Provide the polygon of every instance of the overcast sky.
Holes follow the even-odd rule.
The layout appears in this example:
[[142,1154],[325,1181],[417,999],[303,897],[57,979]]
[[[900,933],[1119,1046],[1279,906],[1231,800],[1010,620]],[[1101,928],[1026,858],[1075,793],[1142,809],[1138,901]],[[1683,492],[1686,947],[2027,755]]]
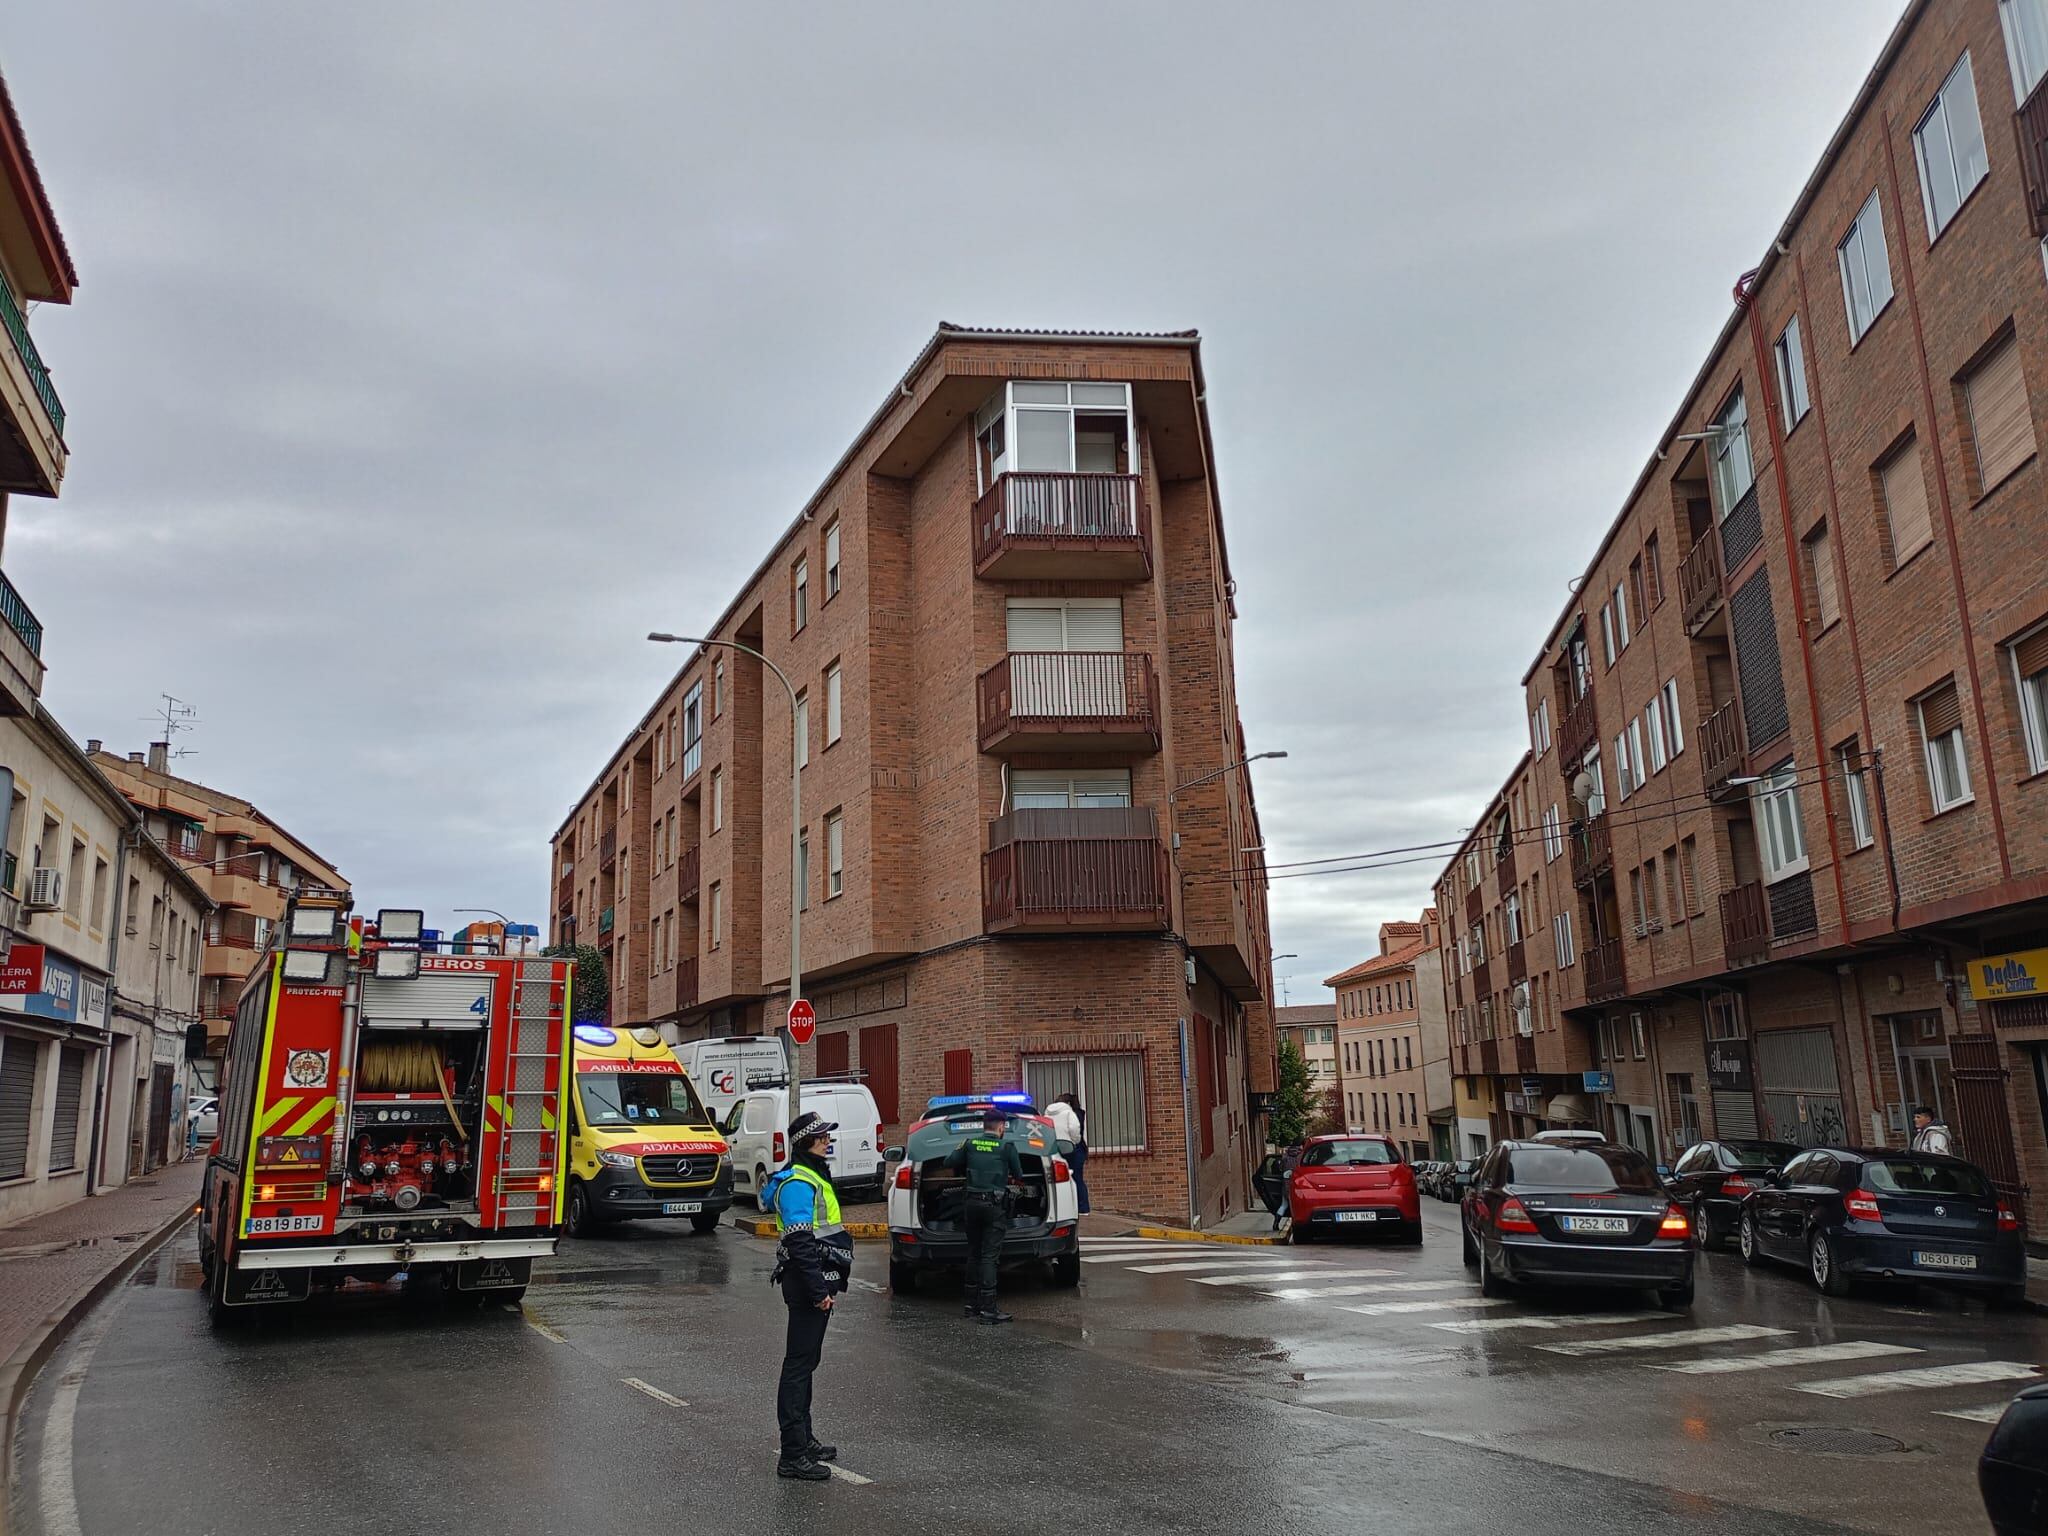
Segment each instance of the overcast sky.
[[[12,12],[1,59],[82,278],[73,308],[42,307],[32,324],[68,411],[72,465],[60,503],[14,499],[6,567],[46,625],[47,703],[74,735],[140,750],[162,690],[199,706],[184,772],[250,797],[346,870],[366,904],[488,905],[545,924],[549,836],[676,662],[639,636],[714,619],[938,324],[1201,331],[1239,609],[1239,693],[1252,749],[1286,749],[1256,780],[1274,862],[1457,837],[1524,744],[1518,680],[1728,312],[1732,280],[1762,254],[1901,9],[1899,2],[1678,4],[817,6],[159,3],[74,0]],[[1326,1001],[1321,979],[1372,952],[1379,922],[1416,915],[1442,859],[1374,872],[1276,883],[1272,932],[1292,1002]]]

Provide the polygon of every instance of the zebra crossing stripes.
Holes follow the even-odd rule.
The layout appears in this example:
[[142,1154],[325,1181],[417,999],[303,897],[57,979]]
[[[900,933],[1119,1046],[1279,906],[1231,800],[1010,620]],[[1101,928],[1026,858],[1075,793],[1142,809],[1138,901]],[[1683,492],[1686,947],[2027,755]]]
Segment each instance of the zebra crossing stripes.
[[1558,1343],[1536,1343],[1533,1348],[1570,1357],[1624,1352],[1633,1350],[1689,1347],[1788,1336],[1792,1330],[1758,1325],[1728,1325],[1716,1327],[1679,1329]]
[[[1182,1249],[1152,1249],[1104,1252],[1084,1250],[1081,1257],[1083,1263],[1128,1263],[1152,1259],[1192,1259],[1214,1255],[1213,1248],[1191,1248]],[[1250,1261],[1270,1264],[1299,1263],[1303,1261],[1276,1256],[1259,1256]],[[1230,1262],[1246,1262],[1243,1255],[1224,1255],[1222,1260]]]
[[1835,1344],[1777,1349],[1746,1355],[1717,1357],[1692,1361],[1655,1363],[1650,1368],[1662,1371],[1701,1375],[1735,1374],[1771,1369],[1840,1362],[1922,1352],[1919,1348],[1871,1341],[1849,1341]]
[[2034,1364],[2009,1361],[1989,1360],[1877,1373],[1792,1384],[1794,1390],[1835,1399],[1848,1399],[1919,1389],[2037,1378],[2041,1368]]
[[1977,1424],[1995,1424],[2002,1418],[2009,1404],[2001,1402],[1974,1408],[1958,1410],[1937,1410],[1937,1416],[1955,1419]]
[[[1290,1287],[1267,1290],[1265,1294],[1277,1299],[1293,1301],[1446,1289],[1461,1286],[1469,1286],[1470,1282],[1459,1278],[1429,1280]],[[1295,1277],[1286,1275],[1253,1275],[1234,1278],[1234,1283],[1258,1285]],[[1349,1272],[1355,1274],[1390,1274],[1394,1271]],[[1214,1280],[1202,1283],[1222,1283]],[[1327,1278],[1340,1278],[1334,1274]]]
[[1340,1310],[1366,1316],[1394,1315],[1451,1309],[1488,1308],[1511,1304],[1505,1299],[1470,1296],[1429,1300],[1416,1300],[1374,1303],[1341,1307]]
[[1596,1314],[1553,1315],[1529,1314],[1501,1318],[1467,1319],[1431,1323],[1432,1328],[1464,1333],[1481,1333],[1525,1329],[1550,1330],[1586,1326],[1618,1325],[1642,1321],[1640,1314],[1617,1312]]
[[1175,1262],[1132,1265],[1128,1267],[1135,1273],[1158,1274],[1183,1273],[1215,1269],[1233,1269],[1276,1268],[1295,1261],[1283,1258],[1225,1258],[1221,1259],[1185,1259]]
[[[1285,1270],[1275,1273],[1258,1271],[1211,1276],[1194,1276],[1194,1284],[1213,1286],[1268,1286],[1281,1282],[1308,1279],[1346,1280],[1357,1278],[1394,1275],[1399,1271],[1387,1269],[1357,1269],[1341,1270],[1324,1268]],[[1459,1282],[1447,1281],[1414,1282],[1413,1285],[1435,1287]],[[1272,1291],[1267,1294],[1282,1296],[1284,1292]],[[1335,1292],[1317,1292],[1316,1294],[1331,1294]],[[1381,1289],[1402,1288],[1389,1286]]]

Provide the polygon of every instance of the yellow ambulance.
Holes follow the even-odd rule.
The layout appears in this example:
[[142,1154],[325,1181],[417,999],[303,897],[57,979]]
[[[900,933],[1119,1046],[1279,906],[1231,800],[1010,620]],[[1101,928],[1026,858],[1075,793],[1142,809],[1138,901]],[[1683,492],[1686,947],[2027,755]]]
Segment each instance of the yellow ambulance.
[[566,1223],[572,1236],[588,1236],[598,1226],[615,1220],[662,1217],[687,1218],[699,1233],[712,1231],[732,1201],[732,1174],[727,1145],[674,1052],[652,1028],[620,1028],[584,1022],[573,1027]]

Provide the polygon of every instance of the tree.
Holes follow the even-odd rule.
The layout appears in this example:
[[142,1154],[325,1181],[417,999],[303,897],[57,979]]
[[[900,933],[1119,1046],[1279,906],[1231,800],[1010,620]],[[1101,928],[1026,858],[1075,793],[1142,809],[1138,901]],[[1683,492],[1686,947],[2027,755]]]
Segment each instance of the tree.
[[1292,1038],[1283,1038],[1279,1049],[1276,1090],[1268,1123],[1270,1139],[1276,1146],[1288,1147],[1305,1136],[1317,1108],[1312,1070]]
[[603,954],[595,947],[577,944],[555,944],[541,950],[544,956],[569,958],[572,963],[572,997],[573,1023],[608,1023],[610,1000],[608,970]]
[[1341,1095],[1338,1089],[1332,1087],[1320,1096],[1315,1115],[1309,1131],[1310,1135],[1341,1134],[1348,1129]]

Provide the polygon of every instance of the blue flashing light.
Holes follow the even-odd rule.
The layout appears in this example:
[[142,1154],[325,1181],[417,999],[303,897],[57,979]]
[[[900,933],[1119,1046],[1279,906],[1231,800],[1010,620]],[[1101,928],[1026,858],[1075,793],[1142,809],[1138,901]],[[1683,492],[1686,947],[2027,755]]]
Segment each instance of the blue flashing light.
[[1027,1093],[1015,1092],[1017,1093],[997,1093],[989,1096],[989,1101],[995,1104],[1021,1107],[1026,1109],[1035,1108],[1032,1096]]
[[609,1046],[617,1042],[616,1032],[605,1026],[587,1023],[574,1026],[574,1038],[582,1043],[594,1046]]
[[965,1105],[976,1101],[971,1095],[954,1094],[933,1096],[928,1099],[926,1107],[928,1113],[933,1111]]

